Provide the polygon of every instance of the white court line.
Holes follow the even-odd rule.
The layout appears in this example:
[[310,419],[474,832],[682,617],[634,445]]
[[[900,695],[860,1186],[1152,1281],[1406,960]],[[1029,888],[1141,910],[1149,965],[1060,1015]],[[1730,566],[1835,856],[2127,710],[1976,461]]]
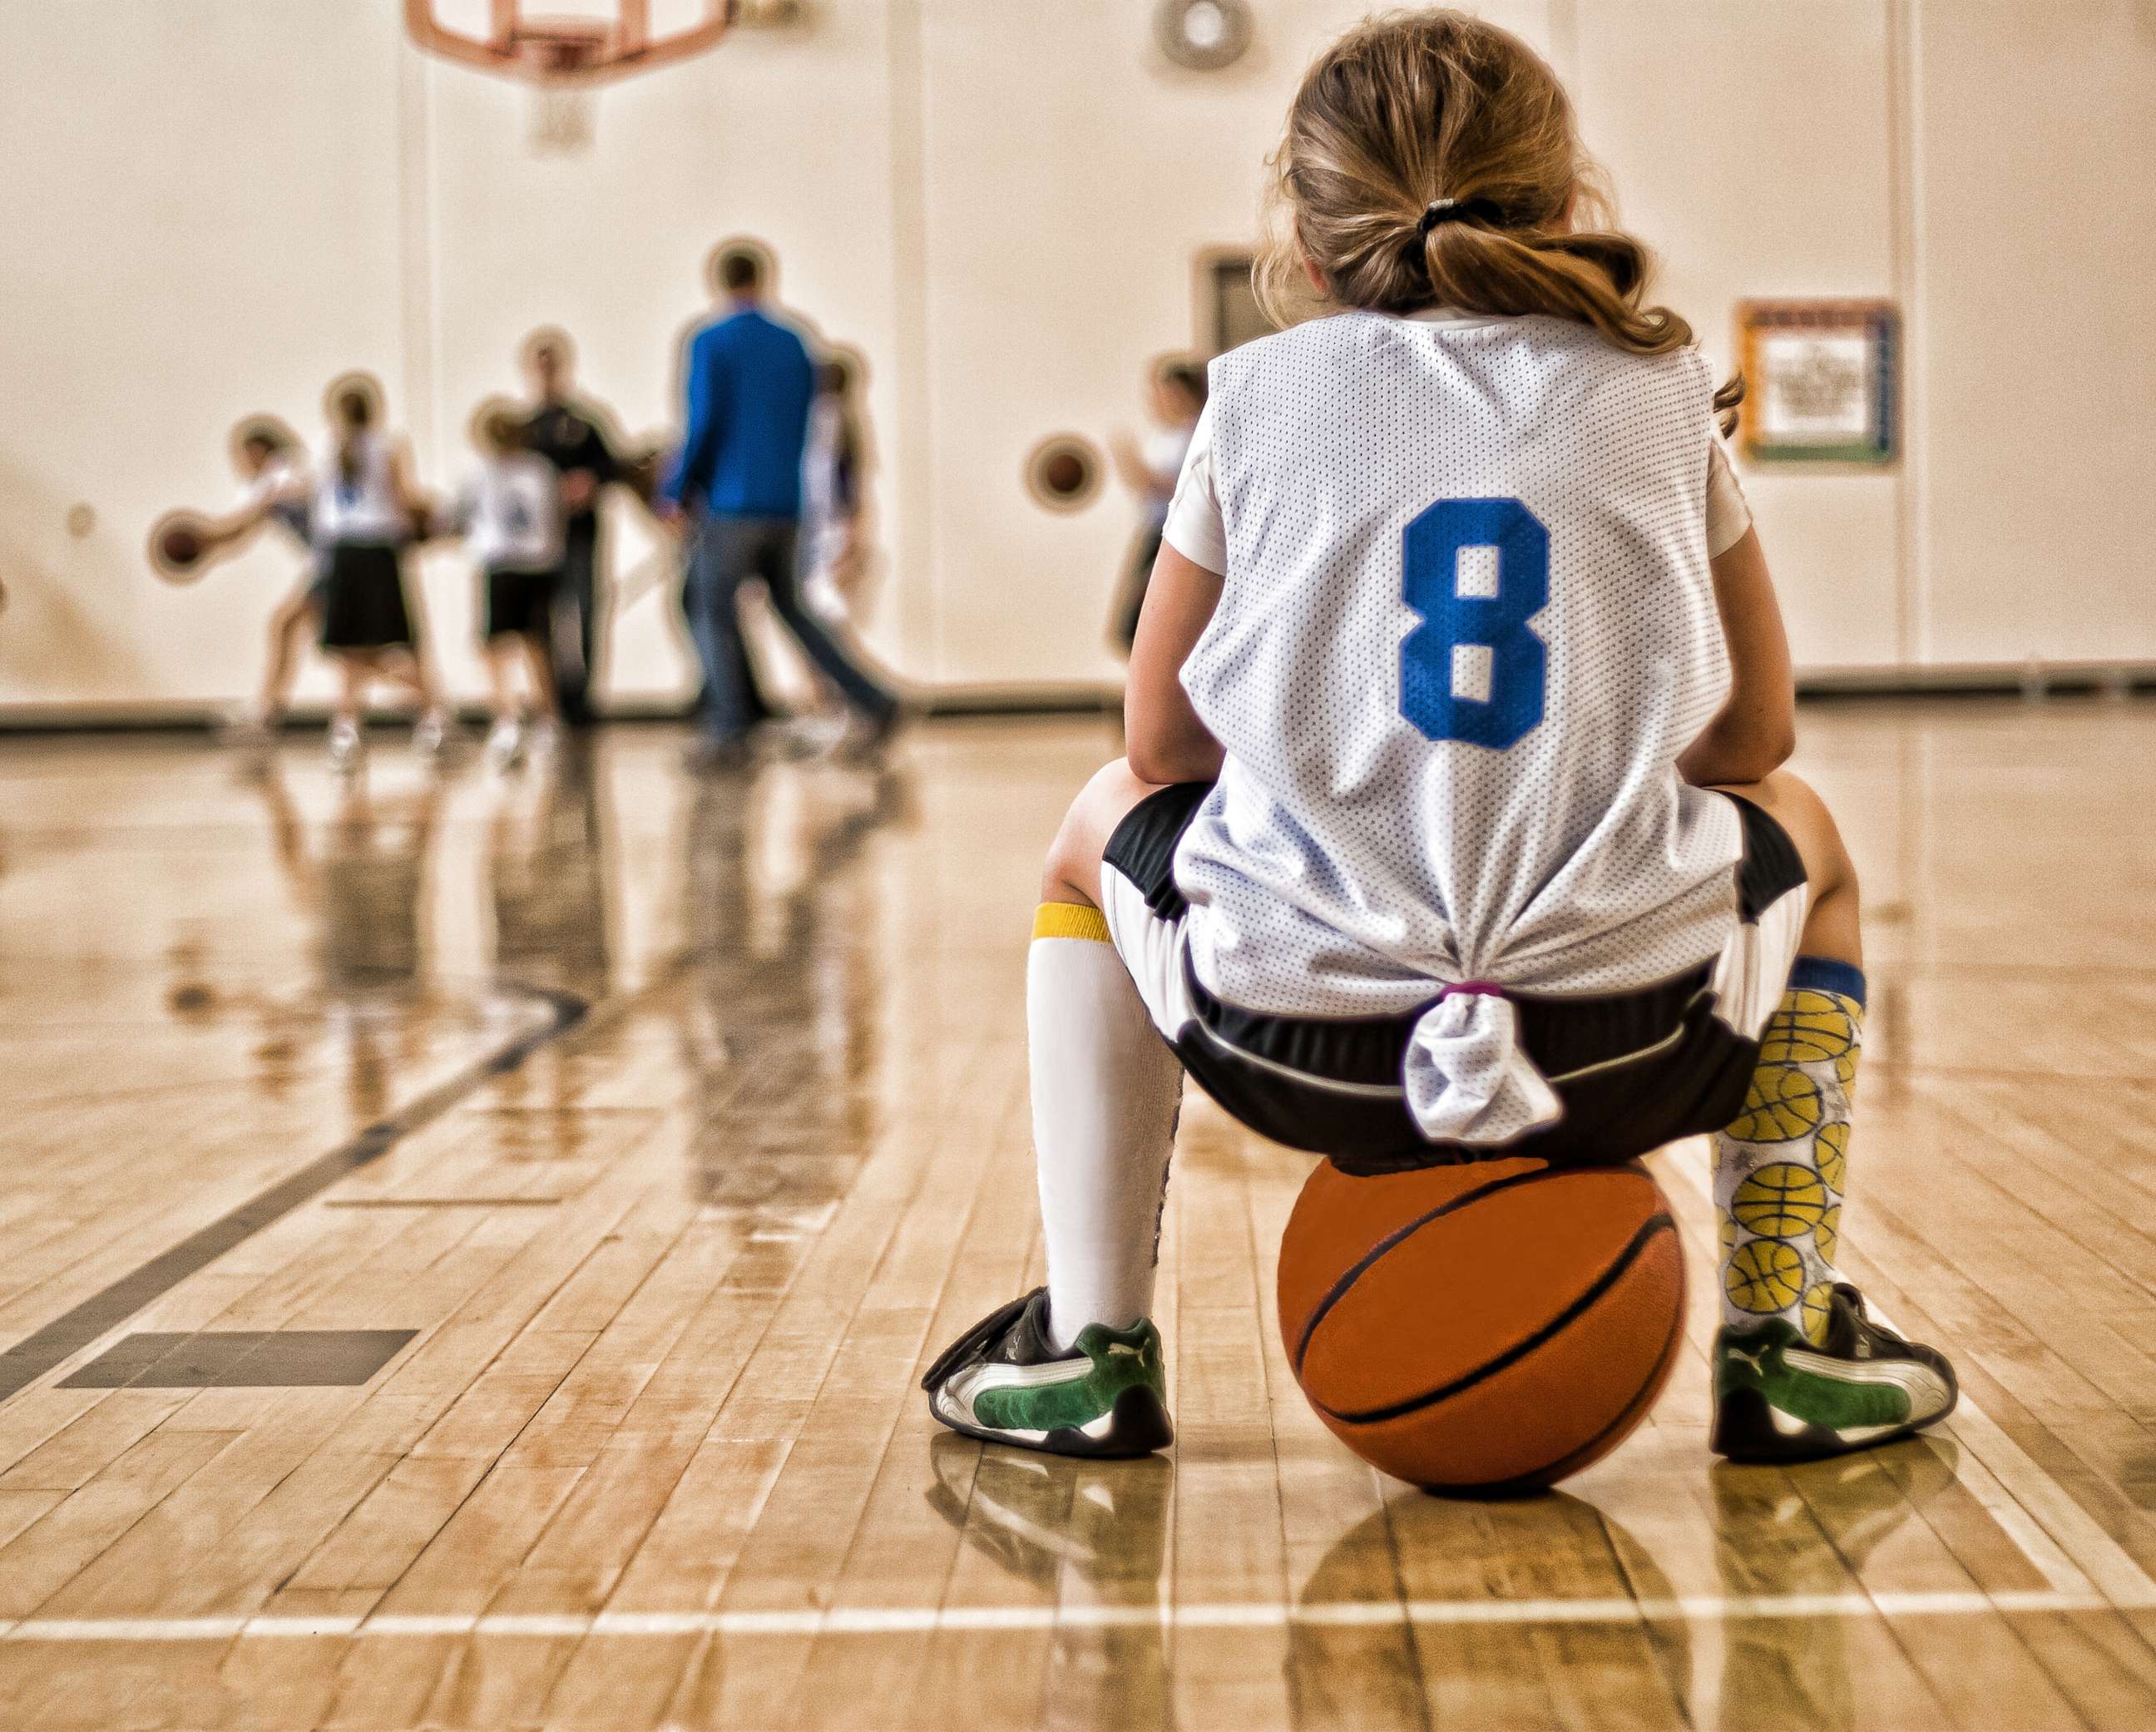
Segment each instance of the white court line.
[[[1953,1439],[1965,1454],[1958,1477],[2053,1591],[2071,1596],[2092,1593],[2123,1609],[2156,1605],[2156,1583],[2060,1483],[1989,1416],[1964,1386],[1954,1414],[1934,1430]],[[1707,1138],[1674,1146],[1658,1169],[1683,1182],[1704,1200],[1712,1221],[1712,1146]],[[1868,1300],[1872,1314],[1889,1329],[1897,1327],[1883,1309]]]
[[[389,1615],[369,1618],[279,1616],[90,1619],[31,1617],[0,1625],[0,1642],[228,1642],[243,1637],[531,1637],[869,1635],[1144,1627],[1168,1629],[1520,1624],[1625,1625],[1675,1622],[1977,1616],[2122,1610],[2105,1594],[2042,1591],[1957,1591],[1464,1601],[1107,1605],[927,1607],[840,1607],[792,1611],[600,1612],[591,1614]],[[2155,1594],[2127,1609],[2156,1609]]]

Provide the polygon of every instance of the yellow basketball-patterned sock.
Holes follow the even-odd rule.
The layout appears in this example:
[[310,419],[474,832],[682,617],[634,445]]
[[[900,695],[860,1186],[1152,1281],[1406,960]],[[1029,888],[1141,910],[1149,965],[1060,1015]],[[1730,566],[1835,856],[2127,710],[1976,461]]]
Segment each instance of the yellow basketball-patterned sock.
[[1124,1329],[1151,1313],[1163,1195],[1176,1130],[1182,1079],[1181,1062],[1158,1032],[1099,911],[1091,906],[1050,902],[1036,912],[1028,967],[1029,1066],[1038,1185],[1047,1264],[1051,1338],[1057,1348],[1068,1348],[1090,1323]]
[[1715,1138],[1715,1196],[1720,1226],[1724,1324],[1749,1329],[1779,1318],[1817,1344],[1823,1338],[1840,1224],[1851,1123],[1851,1099],[1861,1043],[1866,993],[1863,973],[1853,965],[1819,958],[1799,957],[1779,1008],[1768,1022],[1743,1113]]

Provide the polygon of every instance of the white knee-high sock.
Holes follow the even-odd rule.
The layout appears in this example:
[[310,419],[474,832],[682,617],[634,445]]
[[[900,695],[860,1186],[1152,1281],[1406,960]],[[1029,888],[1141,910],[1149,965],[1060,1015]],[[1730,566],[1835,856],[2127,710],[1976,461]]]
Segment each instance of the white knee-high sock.
[[1051,1333],[1055,1347],[1066,1349],[1089,1323],[1126,1328],[1151,1312],[1161,1210],[1180,1102],[1182,1066],[1155,1028],[1096,909],[1080,904],[1046,903],[1037,912],[1028,965],[1029,1060],[1038,1184],[1048,1262]]

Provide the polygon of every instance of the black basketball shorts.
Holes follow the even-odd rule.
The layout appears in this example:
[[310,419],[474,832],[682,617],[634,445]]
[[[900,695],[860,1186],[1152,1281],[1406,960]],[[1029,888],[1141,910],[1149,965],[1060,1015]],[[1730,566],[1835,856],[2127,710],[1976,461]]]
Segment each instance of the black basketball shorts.
[[1561,1119],[1503,1146],[1428,1141],[1408,1110],[1402,1072],[1404,1053],[1416,1020],[1438,996],[1400,1015],[1363,1018],[1280,1015],[1245,1010],[1215,999],[1198,980],[1189,962],[1185,924],[1188,907],[1173,877],[1175,849],[1211,786],[1188,783],[1154,793],[1124,818],[1103,853],[1102,908],[1111,937],[1158,1030],[1203,1089],[1241,1123],[1282,1144],[1326,1155],[1348,1173],[1373,1174],[1502,1156],[1532,1155],[1564,1164],[1622,1160],[1726,1125],[1738,1115],[1758,1055],[1761,1036],[1784,991],[1805,917],[1808,892],[1801,862],[1787,834],[1763,809],[1738,799],[1744,849],[1734,871],[1740,920],[1722,952],[1682,974],[1635,991],[1588,996],[1510,992],[1524,1049],[1552,1084],[1563,1108]]
[[483,638],[489,641],[506,636],[521,635],[545,640],[551,628],[551,609],[558,579],[557,572],[489,568],[485,576]]

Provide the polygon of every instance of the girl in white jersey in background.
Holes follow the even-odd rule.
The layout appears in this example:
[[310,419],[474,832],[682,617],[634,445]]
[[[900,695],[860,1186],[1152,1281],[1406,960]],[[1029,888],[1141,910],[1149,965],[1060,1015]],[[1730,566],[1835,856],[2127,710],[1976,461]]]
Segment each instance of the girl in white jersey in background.
[[[267,655],[259,696],[228,724],[225,738],[233,743],[259,751],[272,744],[283,720],[305,643],[320,635],[326,562],[314,546],[311,518],[315,486],[310,476],[305,448],[290,426],[275,414],[259,414],[244,418],[228,436],[231,459],[242,486],[232,511],[202,527],[198,569],[245,547],[265,523],[273,524],[308,558],[294,586],[272,613],[267,634]],[[391,675],[417,691],[417,676],[408,666],[392,667]]]
[[[949,1348],[924,1379],[937,1418],[972,1435],[1067,1454],[1132,1454],[1171,1441],[1160,1339],[1149,1320],[1159,1213],[1185,1070],[1246,1125],[1359,1173],[1503,1154],[1614,1161],[1712,1131],[1724,1249],[1712,1447],[1741,1458],[1796,1459],[1878,1443],[1943,1417],[1956,1397],[1947,1360],[1876,1324],[1832,1266],[1864,996],[1855,870],[1821,801],[1780,766],[1794,743],[1791,666],[1764,558],[1717,432],[1719,394],[1682,319],[1645,301],[1645,250],[1605,224],[1567,97],[1548,65],[1512,34],[1457,13],[1427,10],[1371,21],[1335,44],[1305,77],[1275,162],[1283,231],[1260,281],[1272,305],[1306,282],[1327,313],[1219,358],[1142,610],[1126,695],[1128,755],[1093,779],[1049,852],[1029,964],[1029,1058],[1049,1285],[997,1311]],[[1793,1232],[1774,1198],[1797,1187],[1821,1201],[1818,1226]]]
[[[459,491],[454,511],[455,525],[483,578],[482,640],[492,686],[494,720],[486,745],[487,761],[499,771],[515,766],[529,748],[551,753],[558,736],[558,706],[552,671],[551,636],[553,604],[563,555],[563,516],[561,475],[550,461],[526,446],[523,414],[505,398],[485,402],[475,414],[470,431],[480,460]],[[520,696],[516,669],[524,666],[526,696]]]
[[379,386],[366,375],[352,374],[334,381],[325,398],[331,437],[317,472],[310,520],[322,569],[321,646],[339,667],[340,691],[329,736],[332,765],[341,773],[357,768],[363,752],[362,719],[368,685],[376,679],[392,680],[417,690],[421,700],[413,744],[425,755],[438,753],[446,742],[448,722],[422,650],[406,593],[402,556],[427,516],[426,501],[413,481],[407,448],[382,429],[382,405]]
[[871,459],[861,408],[865,366],[858,350],[834,347],[817,363],[815,393],[810,408],[803,464],[801,551],[803,595],[809,607],[830,624],[849,628],[870,550],[868,541]]

